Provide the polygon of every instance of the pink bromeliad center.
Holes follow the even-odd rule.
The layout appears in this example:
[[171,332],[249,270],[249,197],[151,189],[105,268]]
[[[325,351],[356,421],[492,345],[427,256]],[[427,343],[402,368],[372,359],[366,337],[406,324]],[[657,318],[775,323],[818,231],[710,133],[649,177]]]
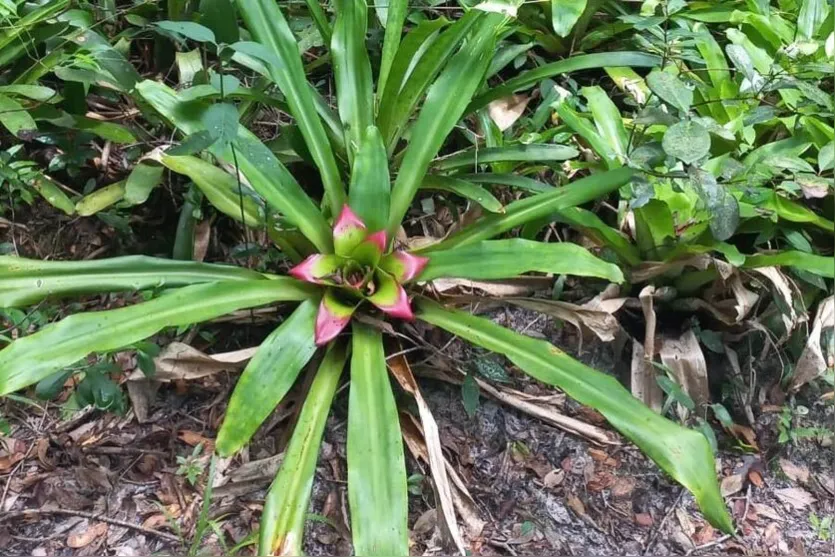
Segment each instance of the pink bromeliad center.
[[419,277],[429,259],[402,251],[393,251],[385,253],[388,241],[384,230],[369,233],[363,220],[346,204],[333,225],[334,254],[315,254],[308,257],[289,271],[290,275],[302,281],[326,286],[318,312],[315,329],[315,341],[317,345],[324,345],[337,336],[349,324],[352,314],[365,299],[384,313],[399,319],[412,320],[414,316],[408,295],[402,285]]

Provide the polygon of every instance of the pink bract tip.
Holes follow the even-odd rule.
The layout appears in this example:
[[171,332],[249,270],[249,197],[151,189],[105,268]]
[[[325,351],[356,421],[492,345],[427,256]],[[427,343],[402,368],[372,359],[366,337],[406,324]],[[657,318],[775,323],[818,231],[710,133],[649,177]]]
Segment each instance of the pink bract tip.
[[315,254],[309,256],[304,260],[288,271],[290,275],[299,280],[311,283],[320,283],[319,279],[315,276],[314,271],[315,266],[323,256],[320,254]]
[[393,254],[403,265],[403,275],[399,278],[401,282],[408,282],[417,278],[421,273],[429,261],[429,258],[414,255],[403,251],[398,251]]
[[383,229],[368,236],[365,241],[371,243],[375,245],[380,249],[380,253],[384,253],[386,249],[387,240],[386,233]]
[[398,286],[397,298],[394,304],[390,305],[381,305],[375,304],[380,310],[393,317],[409,321],[414,320],[414,315],[407,295],[405,290],[402,286]]
[[352,210],[346,203],[342,208],[342,209],[337,219],[334,224],[333,231],[335,235],[339,235],[346,231],[346,230],[354,228],[365,229],[366,227],[364,223]]
[[324,298],[319,306],[315,328],[315,345],[320,346],[325,345],[336,337],[347,325],[350,322],[351,316],[341,317],[331,312],[327,307]]

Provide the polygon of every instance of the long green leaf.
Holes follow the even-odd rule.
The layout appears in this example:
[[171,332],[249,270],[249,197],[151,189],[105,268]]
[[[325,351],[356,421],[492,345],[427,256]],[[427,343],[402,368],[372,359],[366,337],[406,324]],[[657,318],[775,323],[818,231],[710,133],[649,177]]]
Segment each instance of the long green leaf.
[[728,533],[733,532],[733,525],[724,504],[714,470],[714,461],[709,444],[703,434],[682,427],[658,415],[631,395],[615,378],[592,369],[575,360],[558,348],[544,341],[534,339],[504,328],[488,320],[464,312],[446,309],[430,300],[421,299],[418,305],[418,317],[478,345],[504,355],[525,372],[542,382],[559,387],[576,400],[601,412],[612,425],[635,444],[667,473],[693,493],[702,512],[713,525]]
[[555,190],[554,186],[543,183],[528,177],[514,174],[482,173],[476,173],[472,174],[456,175],[456,177],[469,182],[508,186],[535,193],[542,193],[551,192]]
[[334,345],[327,352],[310,387],[280,468],[266,498],[260,524],[258,555],[302,555],[303,534],[320,446],[329,410],[347,358],[345,347]]
[[746,256],[743,268],[755,268],[771,266],[788,266],[807,271],[820,276],[830,278],[835,278],[835,258],[818,255],[794,250],[789,250],[775,253],[765,253]]
[[441,172],[466,167],[476,167],[481,164],[510,161],[514,162],[529,161],[563,161],[577,157],[579,153],[575,148],[563,145],[549,144],[520,144],[489,148],[471,148],[442,159],[432,165]]
[[[478,10],[470,10],[436,38],[423,54],[421,47],[427,39],[431,38],[434,28],[420,27],[421,33],[413,37],[407,36],[393,63],[391,77],[387,80],[379,108],[377,124],[383,135],[388,151],[392,152],[419,99],[426,91],[430,84],[449,60],[456,48],[467,35],[476,23],[482,21],[486,14]],[[411,70],[405,83],[395,77],[401,75],[405,77],[418,54],[420,58]],[[424,42],[418,42],[419,38],[424,38]],[[423,37],[424,32],[428,33]]]
[[273,61],[265,61],[270,75],[285,96],[291,111],[304,137],[311,154],[320,172],[331,210],[336,214],[343,204],[345,197],[345,190],[340,177],[336,161],[322,123],[317,113],[316,106],[307,81],[296,41],[277,3],[273,0],[239,0],[238,5],[244,20],[253,37],[270,51],[277,60]]
[[33,384],[53,373],[72,365],[93,353],[114,351],[129,346],[154,334],[166,327],[179,327],[212,319],[234,311],[280,301],[300,301],[315,295],[316,290],[293,279],[281,277],[274,280],[230,281],[191,285],[164,294],[150,301],[114,310],[76,314],[44,327],[37,332],[19,339],[0,351],[0,396]]
[[408,556],[408,500],[405,463],[397,410],[386,368],[381,332],[355,321],[353,325],[351,369],[347,439],[348,491],[354,552],[361,556]]
[[616,229],[609,226],[593,212],[579,207],[572,207],[555,213],[553,220],[564,222],[575,228],[595,242],[613,250],[620,260],[629,265],[634,266],[641,263],[641,258],[637,248],[621,233]]
[[491,193],[482,187],[456,177],[442,176],[427,174],[420,186],[420,190],[435,190],[446,191],[476,202],[489,212],[498,213],[503,212],[503,204]]
[[410,141],[392,191],[392,203],[387,231],[389,238],[393,238],[410,205],[431,161],[463,114],[466,104],[483,80],[495,43],[498,29],[506,18],[499,13],[486,13],[476,26],[468,41],[452,59],[435,83],[430,88],[420,114],[412,130]]
[[[280,211],[321,251],[326,253],[332,251],[332,235],[330,227],[317,206],[304,191],[293,176],[258,138],[244,127],[239,125],[235,142],[239,167],[253,189],[271,205]],[[175,92],[161,83],[147,80],[138,84],[136,88],[143,100],[148,103],[167,120],[183,133],[189,135],[205,130],[201,117],[207,106],[198,102],[184,103]],[[234,165],[235,159],[229,146],[216,144],[210,151],[226,164]]]
[[162,154],[159,161],[172,171],[188,176],[203,193],[211,204],[221,212],[240,222],[244,222],[248,226],[256,228],[263,228],[265,224],[264,211],[249,188],[242,189],[242,196],[238,189],[238,182],[235,177],[215,166],[197,157],[185,156],[173,156]]
[[53,206],[61,210],[67,215],[71,215],[75,214],[75,205],[63,190],[49,177],[39,172],[32,174],[32,179],[29,184],[49,203]]
[[435,251],[428,254],[429,261],[419,278],[427,281],[442,277],[449,277],[475,279],[498,279],[514,277],[527,272],[538,272],[603,278],[616,283],[623,282],[623,274],[617,266],[597,258],[581,246],[570,243],[547,243],[521,239],[509,239],[507,240],[489,240],[447,250]]
[[264,340],[240,377],[232,394],[216,443],[218,454],[229,457],[246,444],[292,386],[301,370],[315,353],[314,328],[319,303],[317,299],[308,299],[298,306],[290,316]]
[[609,52],[574,56],[527,71],[495,88],[491,89],[475,98],[466,109],[465,114],[473,112],[485,106],[493,100],[508,96],[518,90],[535,85],[543,80],[560,74],[596,68],[624,66],[629,67],[655,67],[660,66],[662,60],[659,56],[637,52]]
[[0,307],[20,307],[36,303],[49,297],[60,297],[83,294],[134,291],[156,288],[169,288],[207,282],[224,281],[251,281],[267,278],[260,273],[239,267],[223,265],[178,261],[144,256],[128,256],[80,262],[68,261],[45,261],[9,256],[0,256]]
[[[385,89],[386,83],[401,42],[401,37],[408,10],[408,0],[385,0],[385,20],[384,24],[385,30],[378,79],[377,91],[380,96]],[[380,15],[383,8],[376,4],[378,16]]]
[[366,130],[373,122],[374,103],[371,67],[365,42],[366,36],[368,7],[365,0],[340,0],[337,4],[336,17],[331,45],[331,50],[337,93],[338,109],[346,136],[347,149],[351,162],[355,153],[359,148]]
[[607,168],[612,169],[622,166],[622,162],[613,148],[611,141],[607,138],[601,135],[597,129],[589,123],[586,119],[571,108],[566,100],[562,100],[555,103],[553,106],[559,116],[561,121],[584,139],[601,158],[605,161]]
[[387,156],[381,135],[376,127],[370,126],[366,130],[354,162],[349,190],[349,205],[366,224],[371,232],[385,229],[388,219],[391,188]]
[[581,92],[586,98],[594,119],[599,134],[607,140],[615,154],[622,158],[626,157],[628,138],[620,112],[604,90],[598,86],[582,88]]
[[579,205],[601,197],[627,183],[632,175],[632,170],[624,168],[589,176],[552,192],[535,195],[506,205],[504,214],[484,216],[460,232],[430,247],[424,251],[434,251],[472,244],[480,241],[489,239],[523,224],[545,217],[555,212]]
[[8,130],[12,135],[22,138],[37,133],[37,126],[35,121],[27,110],[20,103],[8,96],[0,93],[0,124]]

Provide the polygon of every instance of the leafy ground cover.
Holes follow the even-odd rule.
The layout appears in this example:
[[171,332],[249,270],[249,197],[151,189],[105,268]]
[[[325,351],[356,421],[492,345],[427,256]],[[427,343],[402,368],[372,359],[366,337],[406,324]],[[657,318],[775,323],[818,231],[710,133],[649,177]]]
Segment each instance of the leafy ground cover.
[[[807,447],[831,446],[833,339],[833,11],[829,2],[548,2],[369,6],[356,0],[335,3],[207,0],[198,4],[22,2],[0,4],[0,122],[5,130],[2,158],[4,251],[0,264],[5,347],[0,353],[4,471],[9,470],[2,505],[13,521],[50,512],[48,450],[76,446],[100,454],[133,454],[108,431],[134,423],[156,463],[139,454],[117,478],[134,469],[169,485],[117,524],[97,510],[72,512],[65,546],[81,551],[117,544],[111,525],[190,547],[292,554],[316,549],[312,532],[359,554],[403,554],[424,549],[565,550],[558,524],[589,527],[588,545],[630,538],[630,552],[650,551],[663,531],[682,552],[724,543],[774,551],[831,538],[832,482]],[[479,404],[485,396],[595,445],[560,449],[551,429],[502,432],[502,448],[456,450],[455,438],[477,435],[485,420],[506,418]],[[527,518],[470,494],[465,479],[483,481],[495,454],[503,455],[497,472],[524,499],[544,505]],[[619,478],[639,461],[617,457],[632,442],[658,465],[638,491],[665,490],[672,479],[687,488],[663,505],[641,503]],[[185,414],[203,424],[199,433],[161,415],[156,393],[193,391],[218,393],[204,408]],[[225,523],[212,497],[234,506],[274,474],[275,480],[253,523]],[[579,361],[556,346],[583,348],[583,342],[612,351],[607,361]],[[414,379],[427,374],[454,387],[463,415],[437,406],[449,388]],[[112,463],[95,457],[93,484],[113,486]],[[321,488],[324,462],[332,467],[324,482],[348,482],[335,491]],[[169,423],[167,446],[154,436],[153,423]],[[623,518],[649,533],[615,532]],[[172,459],[177,438],[192,448]],[[787,458],[794,450],[812,460],[800,465]],[[769,535],[745,542],[755,524]],[[529,484],[560,496],[531,496]],[[684,512],[692,497],[702,514]],[[89,499],[67,509],[89,509]]]

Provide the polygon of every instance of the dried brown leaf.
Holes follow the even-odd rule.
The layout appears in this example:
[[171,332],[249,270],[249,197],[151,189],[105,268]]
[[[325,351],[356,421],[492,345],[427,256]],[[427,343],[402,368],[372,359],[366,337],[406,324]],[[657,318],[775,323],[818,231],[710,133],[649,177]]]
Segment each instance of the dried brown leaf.
[[795,371],[791,379],[789,390],[795,392],[802,386],[818,376],[827,369],[835,365],[835,353],[824,354],[821,344],[821,337],[824,329],[835,327],[835,296],[830,296],[822,301],[819,305],[812,329],[809,334],[805,347],[795,367]]
[[521,117],[530,100],[529,96],[521,94],[517,94],[507,97],[498,99],[493,101],[488,104],[488,113],[490,117],[499,129],[503,131],[507,129]]
[[84,547],[90,544],[98,538],[107,534],[108,526],[106,523],[99,522],[90,526],[83,533],[76,533],[69,535],[66,543],[68,547],[76,549]]
[[685,393],[689,395],[699,409],[709,401],[709,394],[707,366],[699,341],[692,329],[688,329],[678,339],[667,336],[661,337],[660,354],[661,360],[672,372],[676,381]]
[[722,479],[720,486],[720,490],[723,497],[727,497],[740,491],[743,486],[743,477],[735,473],[734,475],[728,476]]
[[800,488],[786,488],[784,489],[779,489],[774,491],[774,495],[783,502],[800,511],[816,501],[815,497],[810,493],[804,489]]
[[790,479],[804,484],[808,482],[810,474],[808,468],[802,465],[797,465],[786,459],[780,457],[779,462],[780,466],[784,474]]

